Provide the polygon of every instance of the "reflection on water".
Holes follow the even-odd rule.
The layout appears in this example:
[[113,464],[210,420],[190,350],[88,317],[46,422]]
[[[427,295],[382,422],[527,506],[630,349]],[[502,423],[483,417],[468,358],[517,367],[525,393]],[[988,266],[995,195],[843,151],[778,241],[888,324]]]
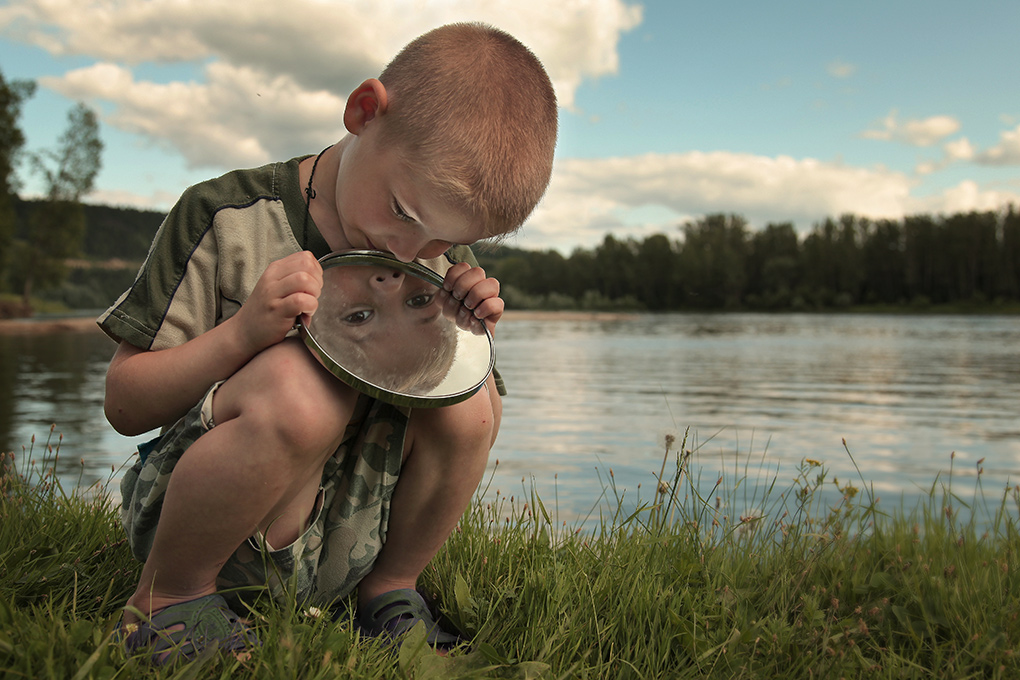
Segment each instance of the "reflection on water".
[[19,453],[36,437],[35,458],[41,458],[52,424],[57,426],[51,442],[54,447],[59,443],[58,471],[66,483],[76,483],[80,474],[83,483],[88,484],[110,477],[112,465],[119,468],[140,438],[130,439],[119,436],[108,424],[103,413],[105,371],[116,345],[100,332],[66,332],[0,335],[0,448]]
[[517,321],[499,327],[497,359],[513,395],[505,401],[504,426],[497,449],[501,472],[495,481],[509,494],[521,489],[520,479],[533,474],[542,498],[569,498],[569,510],[577,511],[599,486],[595,468],[613,468],[616,484],[634,496],[640,483],[648,500],[663,461],[663,435],[690,430],[688,448],[698,450],[698,460],[708,471],[739,468],[750,458],[751,472],[780,465],[779,486],[784,488],[802,458],[820,459],[843,481],[858,477],[841,441],[845,439],[865,478],[890,502],[930,487],[955,452],[954,477],[975,477],[977,460],[985,457],[983,481],[993,498],[1008,481],[1020,481],[1020,319],[1004,317],[917,317],[786,315],[666,315],[626,321],[584,322]]
[[[561,518],[570,521],[596,503],[610,468],[617,486],[633,498],[640,483],[647,500],[662,463],[664,434],[690,432],[688,443],[713,483],[720,468],[741,475],[749,457],[751,479],[779,465],[779,486],[785,488],[801,458],[821,459],[841,481],[858,477],[841,443],[844,438],[864,476],[889,503],[929,488],[955,452],[954,477],[971,490],[979,459],[984,458],[983,484],[993,498],[1005,484],[1020,481],[1020,319],[1009,317],[925,317],[810,315],[650,315],[615,321],[506,319],[497,328],[497,363],[509,386],[500,436],[489,463],[499,460],[490,493],[518,494],[535,486],[551,512],[557,504]],[[0,446],[19,451],[33,433],[43,437],[54,421],[63,434],[64,474],[77,476],[79,457],[86,460],[86,481],[103,478],[122,464],[135,442],[114,434],[102,414],[103,378],[114,345],[100,333],[0,337]]]

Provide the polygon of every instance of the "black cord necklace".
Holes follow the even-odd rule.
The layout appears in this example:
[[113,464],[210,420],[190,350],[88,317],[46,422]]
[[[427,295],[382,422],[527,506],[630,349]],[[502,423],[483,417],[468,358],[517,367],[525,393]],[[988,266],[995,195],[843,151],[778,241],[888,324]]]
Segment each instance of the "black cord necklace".
[[310,215],[310,201],[316,197],[316,192],[313,187],[313,181],[317,166],[324,153],[330,149],[332,144],[321,151],[315,158],[309,178],[307,186],[304,191],[306,195],[306,209],[304,225],[306,229]]

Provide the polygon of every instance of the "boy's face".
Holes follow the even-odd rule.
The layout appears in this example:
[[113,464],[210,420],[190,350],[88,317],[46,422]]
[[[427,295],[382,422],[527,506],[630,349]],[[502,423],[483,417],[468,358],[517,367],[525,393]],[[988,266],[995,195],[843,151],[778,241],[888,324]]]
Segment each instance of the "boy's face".
[[347,346],[357,346],[372,362],[373,377],[408,376],[422,363],[425,352],[441,352],[445,350],[441,323],[452,323],[443,317],[442,306],[436,298],[439,288],[431,283],[386,267],[370,265],[355,265],[329,268],[324,271],[324,284],[319,308],[310,321],[310,328],[319,340],[329,342],[328,347],[339,358],[348,354]]
[[472,244],[484,237],[483,230],[472,222],[470,216],[439,200],[427,182],[404,163],[395,149],[384,147],[378,140],[383,118],[375,118],[347,140],[337,176],[336,206],[344,236],[351,248],[387,251],[403,262],[438,257],[454,244]]
[[441,308],[436,299],[438,288],[431,283],[389,268],[379,266],[359,265],[329,270],[331,286],[331,302],[337,305],[327,311],[337,316],[339,326],[345,330],[345,334],[362,344],[379,340],[381,336],[411,337],[420,332],[422,326],[434,323],[441,315]]

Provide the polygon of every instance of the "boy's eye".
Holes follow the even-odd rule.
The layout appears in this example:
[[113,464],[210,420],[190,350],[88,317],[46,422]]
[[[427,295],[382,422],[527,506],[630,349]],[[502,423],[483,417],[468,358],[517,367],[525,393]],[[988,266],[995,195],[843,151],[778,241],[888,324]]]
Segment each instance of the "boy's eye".
[[413,308],[423,308],[428,306],[434,300],[434,294],[421,293],[410,298],[406,301],[407,305]]
[[399,220],[407,222],[414,222],[415,220],[405,212],[401,205],[394,199],[392,207],[392,210],[394,214]]
[[373,314],[373,310],[360,310],[349,314],[343,318],[344,322],[351,325],[359,325],[365,323],[370,320]]

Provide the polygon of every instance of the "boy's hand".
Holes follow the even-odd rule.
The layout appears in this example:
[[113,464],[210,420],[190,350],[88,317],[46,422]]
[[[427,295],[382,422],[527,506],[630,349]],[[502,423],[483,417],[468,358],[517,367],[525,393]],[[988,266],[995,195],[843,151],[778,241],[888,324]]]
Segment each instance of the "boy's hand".
[[445,275],[443,287],[454,298],[461,301],[465,308],[472,311],[474,316],[485,323],[491,333],[502,315],[504,310],[504,302],[499,296],[500,285],[496,279],[487,276],[481,267],[472,267],[468,263],[460,262],[451,267]]
[[266,268],[249,297],[236,315],[242,339],[252,351],[252,356],[281,341],[293,328],[297,317],[303,314],[311,315],[316,311],[323,284],[322,267],[310,251],[302,251],[273,262]]

